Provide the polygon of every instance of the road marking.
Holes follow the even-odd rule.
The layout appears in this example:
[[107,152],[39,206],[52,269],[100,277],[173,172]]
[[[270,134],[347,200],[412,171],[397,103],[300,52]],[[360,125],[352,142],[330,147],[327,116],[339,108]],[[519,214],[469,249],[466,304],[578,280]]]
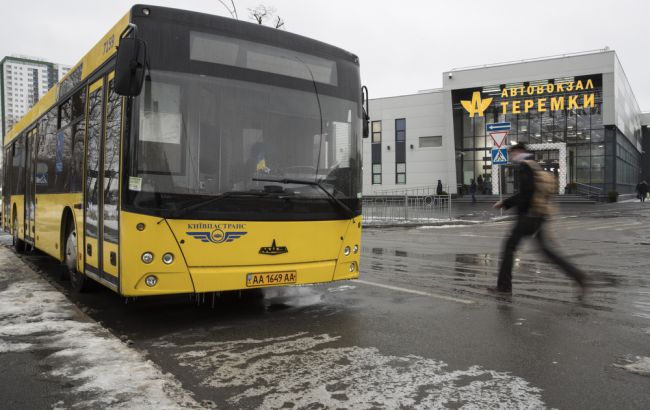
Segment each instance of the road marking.
[[625,227],[633,226],[641,224],[640,222],[633,222],[635,223],[619,224],[621,223],[613,224],[609,224],[597,227],[591,228],[587,228],[587,230],[591,231],[595,230],[608,229],[618,228]]
[[635,226],[642,225],[642,222],[636,222],[636,223],[625,225],[620,225],[621,227],[614,230],[618,231],[621,231],[626,230],[631,227]]
[[420,291],[404,288],[388,285],[381,284],[374,282],[370,282],[363,280],[356,280],[356,282],[368,285],[387,289],[392,290],[424,296],[434,298],[451,301],[464,304],[474,304],[475,302],[470,300],[457,298],[443,295]]

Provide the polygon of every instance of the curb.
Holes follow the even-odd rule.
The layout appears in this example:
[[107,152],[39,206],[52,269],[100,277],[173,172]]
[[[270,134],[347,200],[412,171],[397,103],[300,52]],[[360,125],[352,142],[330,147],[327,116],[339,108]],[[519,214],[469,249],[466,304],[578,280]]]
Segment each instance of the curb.
[[443,226],[466,226],[483,224],[493,222],[509,221],[517,219],[517,215],[505,215],[503,216],[493,217],[486,220],[464,220],[460,219],[444,221],[426,222],[391,223],[376,223],[367,224],[362,223],[362,229],[397,228],[430,227]]
[[427,226],[433,227],[438,226],[448,226],[452,225],[457,226],[482,224],[480,223],[491,222],[489,221],[480,221],[458,220],[451,220],[449,221],[426,222],[398,223],[372,224],[362,224],[362,228],[367,229],[390,228],[407,228]]

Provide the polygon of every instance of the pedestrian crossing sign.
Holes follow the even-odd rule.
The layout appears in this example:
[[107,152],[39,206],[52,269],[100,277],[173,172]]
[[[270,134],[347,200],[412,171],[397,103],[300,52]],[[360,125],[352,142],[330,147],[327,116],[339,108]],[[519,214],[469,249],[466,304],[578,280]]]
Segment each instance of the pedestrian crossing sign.
[[508,155],[507,148],[505,147],[494,147],[496,148],[492,148],[491,154],[492,160],[492,164],[495,165],[503,165],[508,163]]

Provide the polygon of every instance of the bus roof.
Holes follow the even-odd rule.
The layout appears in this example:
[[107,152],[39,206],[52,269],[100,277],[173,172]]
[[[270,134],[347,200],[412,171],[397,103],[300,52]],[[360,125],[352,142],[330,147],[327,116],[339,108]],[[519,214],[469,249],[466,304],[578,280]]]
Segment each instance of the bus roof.
[[131,11],[128,11],[113,27],[75,66],[71,68],[61,80],[55,85],[31,108],[29,112],[18,121],[7,133],[4,138],[4,144],[8,144],[12,141],[21,133],[56,104],[58,97],[58,93],[62,83],[77,71],[81,70],[81,81],[89,76],[116,52],[119,36],[129,23],[130,19]]
[[59,99],[59,91],[66,80],[80,71],[80,81],[85,79],[116,53],[119,36],[136,15],[142,12],[142,9],[146,8],[183,19],[214,19],[226,24],[242,24],[251,30],[282,37],[287,40],[306,42],[319,48],[336,54],[341,57],[359,62],[355,55],[345,50],[319,41],[295,34],[252,23],[239,21],[235,22],[228,18],[196,12],[178,9],[136,4],[119,20],[107,34],[103,36],[89,52],[55,85],[41,98],[22,119],[11,128],[4,137],[4,145],[8,144],[54,106]]

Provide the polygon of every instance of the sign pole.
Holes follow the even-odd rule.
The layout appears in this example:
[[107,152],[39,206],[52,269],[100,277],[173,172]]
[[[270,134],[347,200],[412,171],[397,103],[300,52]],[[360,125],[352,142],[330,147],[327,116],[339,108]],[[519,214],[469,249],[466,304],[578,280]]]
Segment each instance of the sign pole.
[[[502,190],[503,183],[502,185],[501,176],[501,168],[499,165],[498,169],[499,175],[499,189],[500,203],[503,199]],[[503,207],[500,207],[500,215],[503,216]]]
[[[511,127],[511,123],[507,122],[503,122],[499,123],[486,124],[486,131],[490,136],[494,144],[491,152],[492,156],[493,178],[498,177],[499,201],[503,201],[503,194],[502,190],[504,185],[501,176],[501,165],[504,165],[508,163],[507,141],[507,137]],[[500,215],[503,216],[503,208],[500,208]]]

